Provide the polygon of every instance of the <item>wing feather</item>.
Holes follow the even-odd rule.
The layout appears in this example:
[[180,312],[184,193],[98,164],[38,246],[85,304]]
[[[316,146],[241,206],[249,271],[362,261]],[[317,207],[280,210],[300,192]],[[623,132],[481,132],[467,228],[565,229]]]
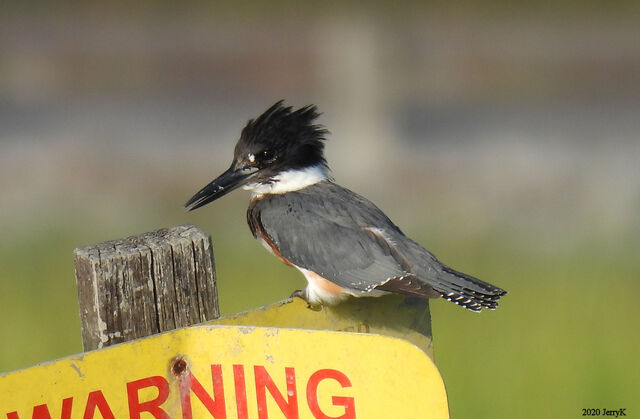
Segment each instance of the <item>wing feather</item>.
[[[276,245],[283,256],[292,263],[302,268],[310,270],[343,287],[364,292],[368,292],[392,278],[405,276],[407,273],[385,246],[381,246],[377,240],[372,239],[370,228],[374,227],[372,217],[386,217],[374,206],[374,215],[370,206],[365,206],[347,189],[331,190],[310,194],[302,191],[281,195],[272,195],[264,198],[255,204],[259,206],[259,220],[262,229]],[[397,228],[387,219],[387,223],[393,228]]]

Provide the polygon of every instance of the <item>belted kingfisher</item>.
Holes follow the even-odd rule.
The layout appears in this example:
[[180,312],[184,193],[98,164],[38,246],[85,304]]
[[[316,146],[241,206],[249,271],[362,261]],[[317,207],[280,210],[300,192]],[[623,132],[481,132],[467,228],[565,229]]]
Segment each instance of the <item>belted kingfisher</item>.
[[319,115],[316,107],[311,105],[295,110],[279,101],[245,126],[235,147],[233,161],[230,168],[194,195],[184,206],[191,211],[217,199],[241,186],[252,193],[247,215],[248,224],[253,234],[266,248],[283,262],[300,270],[308,282],[306,288],[293,294],[306,300],[310,305],[335,304],[349,297],[376,297],[390,292],[421,298],[444,298],[470,310],[495,309],[499,298],[506,294],[505,290],[448,267],[436,259],[434,255],[409,238],[372,202],[335,183],[329,174],[329,169],[323,153],[327,130],[315,122]]

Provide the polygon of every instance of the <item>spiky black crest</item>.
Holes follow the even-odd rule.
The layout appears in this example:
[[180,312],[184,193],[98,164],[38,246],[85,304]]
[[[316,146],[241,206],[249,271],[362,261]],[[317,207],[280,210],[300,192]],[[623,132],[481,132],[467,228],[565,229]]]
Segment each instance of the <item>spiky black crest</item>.
[[250,152],[257,155],[267,150],[273,153],[282,164],[286,161],[287,168],[293,169],[306,167],[316,164],[327,165],[324,156],[324,147],[325,135],[329,132],[322,125],[314,123],[319,115],[316,105],[308,105],[296,110],[289,106],[284,106],[284,101],[280,100],[273,105],[257,118],[249,120],[243,130],[235,151],[237,158],[241,154]]

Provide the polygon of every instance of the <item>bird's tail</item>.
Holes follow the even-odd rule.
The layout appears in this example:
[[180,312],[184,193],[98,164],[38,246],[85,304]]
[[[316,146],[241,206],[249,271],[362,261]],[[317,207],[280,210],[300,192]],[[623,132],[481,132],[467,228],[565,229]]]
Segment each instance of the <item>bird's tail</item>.
[[463,273],[450,268],[444,265],[436,283],[430,285],[441,294],[443,298],[470,310],[478,312],[484,308],[493,310],[497,307],[499,298],[505,295],[507,292],[500,288]]

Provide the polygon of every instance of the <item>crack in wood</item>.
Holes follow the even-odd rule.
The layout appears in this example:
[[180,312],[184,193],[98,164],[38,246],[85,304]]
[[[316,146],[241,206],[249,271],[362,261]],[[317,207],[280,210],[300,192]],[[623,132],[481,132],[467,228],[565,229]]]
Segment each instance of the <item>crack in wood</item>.
[[183,225],[123,239],[106,242],[75,249],[74,256],[84,351],[91,350],[169,330],[219,318],[214,260],[210,236],[195,226]]

